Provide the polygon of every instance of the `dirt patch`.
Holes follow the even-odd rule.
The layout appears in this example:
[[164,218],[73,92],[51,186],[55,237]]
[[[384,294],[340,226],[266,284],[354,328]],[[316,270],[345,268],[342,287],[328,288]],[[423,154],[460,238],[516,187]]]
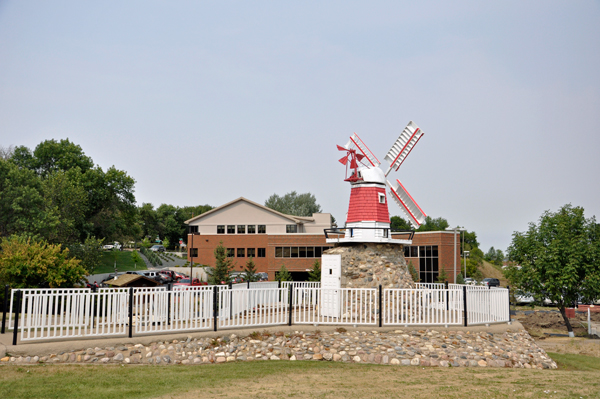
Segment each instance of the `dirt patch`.
[[[587,313],[577,313],[575,318],[569,319],[577,338],[559,337],[553,334],[567,335],[568,331],[561,314],[556,310],[530,310],[528,311],[518,311],[512,318],[519,321],[535,340],[537,344],[547,352],[551,352],[582,355],[600,357],[600,338],[587,336]],[[600,322],[600,313],[591,313],[591,321]]]
[[[533,337],[537,339],[543,339],[550,334],[567,334],[568,331],[563,318],[559,311],[555,310],[534,310],[530,311],[517,311],[517,314],[511,317],[520,322],[529,333]],[[587,337],[587,313],[576,313],[576,317],[569,320],[577,337]],[[591,318],[594,322],[600,322],[600,313],[592,313]]]

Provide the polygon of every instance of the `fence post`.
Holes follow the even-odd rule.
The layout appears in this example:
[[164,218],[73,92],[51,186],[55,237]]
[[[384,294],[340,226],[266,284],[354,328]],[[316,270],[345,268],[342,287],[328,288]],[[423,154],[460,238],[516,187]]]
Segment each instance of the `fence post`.
[[445,281],[446,299],[446,310],[449,311],[449,284],[447,280]]
[[289,316],[288,325],[290,326],[292,325],[292,321],[293,303],[293,286],[291,283],[289,286]]
[[467,311],[467,289],[466,285],[464,286],[463,287],[463,307],[464,321],[464,325],[466,328],[468,324]]
[[[171,309],[171,292],[170,288],[172,287],[168,286],[169,290],[167,296],[167,325],[170,325]],[[190,290],[191,288],[191,282],[190,284]]]
[[247,289],[250,289],[250,281],[248,278],[247,283]]
[[508,300],[509,320],[508,319],[509,325],[512,321],[511,316],[511,311],[510,306],[511,308],[510,295],[510,287],[511,286],[507,285],[508,295]]
[[129,338],[132,338],[133,326],[133,297],[134,299],[133,291],[133,287],[130,287],[129,296],[129,310],[128,308],[129,314]]
[[381,283],[378,287],[378,310],[379,308],[378,323],[379,327],[382,327],[382,315],[383,311],[382,306],[383,301],[382,298],[382,286]]
[[19,290],[15,293],[15,305],[17,305],[13,308],[15,313],[15,319],[13,329],[13,346],[17,346],[18,328],[19,317],[20,311],[20,304],[21,300],[22,292],[23,291]]
[[5,291],[3,305],[3,314],[1,332],[3,334],[5,333],[6,321],[7,309],[7,305],[9,300],[8,296],[9,292],[9,285],[5,285]]
[[214,286],[213,289],[213,307],[214,327],[214,331],[217,331],[218,317],[218,286]]

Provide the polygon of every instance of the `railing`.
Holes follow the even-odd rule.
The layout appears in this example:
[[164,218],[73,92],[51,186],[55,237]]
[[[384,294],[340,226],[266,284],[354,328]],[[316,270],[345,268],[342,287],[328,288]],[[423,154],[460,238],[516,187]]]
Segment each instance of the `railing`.
[[481,290],[477,289],[473,290],[468,290],[467,301],[467,307],[468,311],[467,318],[469,324],[485,324],[510,321],[509,300],[509,290],[500,288],[490,289],[485,289]]
[[228,289],[220,290],[218,294],[219,311],[218,324],[218,328],[228,328],[258,326],[275,325],[287,324],[288,319],[287,314],[289,310],[288,290],[281,288],[252,288],[244,290],[238,289]]
[[463,320],[463,310],[460,304],[462,304],[463,290],[427,289],[384,289],[383,305],[383,324],[388,325],[451,325],[462,324]]
[[445,284],[443,283],[414,283],[416,289],[445,289]]
[[[377,324],[377,290],[358,288],[354,289],[342,288],[335,290],[311,288],[296,288],[294,291],[294,297],[293,301],[294,309],[294,324],[328,324],[351,325],[370,325]],[[315,301],[303,300],[303,295],[307,295]]]
[[[91,336],[117,336],[184,331],[195,331],[291,324],[370,325],[393,326],[490,324],[509,321],[509,290],[502,288],[485,289],[462,286],[458,289],[422,288],[429,286],[424,284],[415,289],[362,289],[358,288],[322,289],[314,283],[288,283],[277,289],[279,283],[253,284],[249,290],[247,283],[225,286],[177,286],[167,291],[163,287],[151,288],[104,289],[94,293],[87,289],[37,289],[15,290],[9,307],[15,314],[14,320],[9,319],[9,329],[13,329],[13,342],[16,346],[19,331],[21,341],[42,340]],[[3,333],[6,319],[6,307],[3,317]]]

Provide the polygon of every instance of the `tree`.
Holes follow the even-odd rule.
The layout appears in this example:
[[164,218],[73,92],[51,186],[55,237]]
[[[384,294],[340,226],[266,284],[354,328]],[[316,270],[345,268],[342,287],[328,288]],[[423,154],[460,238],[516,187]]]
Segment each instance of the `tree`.
[[504,254],[501,250],[497,250],[492,246],[484,256],[484,259],[489,262],[495,265],[501,266],[503,262],[504,258]]
[[245,275],[245,279],[250,282],[255,282],[259,280],[259,276],[257,275],[257,271],[255,263],[253,261],[252,257],[250,257],[245,266],[244,271]]
[[420,281],[420,277],[413,264],[412,261],[409,261],[408,268],[408,270],[411,275],[414,282],[418,282]]
[[440,217],[434,219],[429,216],[427,216],[424,223],[416,231],[444,231],[449,225],[448,221],[444,218]]
[[291,275],[287,268],[283,264],[280,269],[276,272],[276,280],[279,281],[291,281],[293,280]]
[[69,288],[79,284],[83,281],[87,270],[81,265],[81,261],[69,256],[69,249],[62,250],[60,245],[49,244],[43,240],[35,240],[30,237],[13,235],[2,240],[0,258],[0,279],[3,284],[7,284],[14,288]]
[[94,271],[101,265],[102,251],[103,251],[102,247],[104,239],[98,239],[93,236],[88,236],[82,245],[78,242],[68,245],[70,257],[71,257],[81,260],[81,265],[85,268],[88,275],[94,274]]
[[209,269],[209,284],[212,285],[229,284],[230,280],[231,282],[230,272],[234,267],[233,263],[227,256],[226,250],[223,246],[223,242],[221,241],[214,251],[214,255],[216,260],[215,267]]
[[316,199],[314,195],[310,193],[299,194],[295,191],[288,193],[281,197],[276,194],[271,195],[265,202],[265,206],[269,208],[285,214],[299,216],[312,216],[312,214],[322,212],[321,206],[316,203]]
[[518,263],[520,267],[510,267],[504,272],[512,285],[524,292],[531,293],[537,302],[547,298],[557,304],[570,334],[573,330],[565,311],[567,307],[572,306],[580,299],[587,303],[600,297],[600,226],[593,217],[589,219],[584,218],[584,209],[567,203],[556,212],[545,211],[537,223],[530,223],[527,232],[515,232],[508,251],[509,259]]
[[449,280],[447,279],[449,278],[444,268],[443,267],[438,275],[437,282],[440,283],[444,283]]
[[456,280],[455,279],[456,283],[457,284],[465,284],[464,278],[462,274],[463,273],[459,273],[458,275],[457,273]]
[[308,282],[309,281],[316,282],[320,282],[321,280],[321,268],[319,260],[315,260],[313,264],[313,268],[309,272]]
[[398,216],[392,216],[390,219],[390,226],[392,231],[407,230],[411,230],[413,229],[409,222],[403,218]]

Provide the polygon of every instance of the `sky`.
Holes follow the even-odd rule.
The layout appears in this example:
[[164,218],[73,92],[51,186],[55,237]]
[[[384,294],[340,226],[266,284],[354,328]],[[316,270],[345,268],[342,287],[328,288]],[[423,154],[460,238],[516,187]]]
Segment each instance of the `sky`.
[[[241,196],[262,204],[272,194],[312,192],[323,209],[344,225],[350,189],[336,144],[344,145],[355,131],[381,161],[410,119],[426,133],[392,179],[399,179],[427,214],[477,233],[481,249],[507,249],[514,231],[523,231],[546,210],[557,211],[564,203],[584,207],[587,217],[600,216],[600,159],[600,1],[508,1],[496,2],[312,1],[294,2],[256,1],[0,1],[0,147],[24,145],[32,149],[44,140],[69,138],[105,170],[112,165],[134,177],[137,203],[219,206]],[[390,204],[390,214],[404,216],[396,204]]]

